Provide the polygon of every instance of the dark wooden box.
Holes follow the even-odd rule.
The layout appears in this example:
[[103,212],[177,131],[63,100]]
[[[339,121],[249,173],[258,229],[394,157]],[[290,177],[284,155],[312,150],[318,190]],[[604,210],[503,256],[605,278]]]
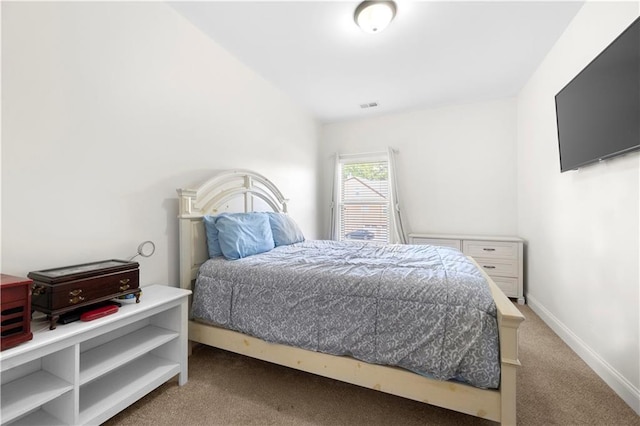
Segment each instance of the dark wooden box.
[[135,294],[137,303],[139,300],[140,293],[139,282],[139,264],[135,262],[113,259],[90,263],[32,272],[27,275],[33,280],[32,289],[32,309],[45,313],[50,321],[50,329],[55,329],[60,315],[71,311],[113,298],[130,294]]
[[31,311],[31,280],[23,277],[17,277],[4,274],[0,274],[1,331],[0,344],[0,350],[8,349],[21,343],[32,339],[32,332],[30,331]]

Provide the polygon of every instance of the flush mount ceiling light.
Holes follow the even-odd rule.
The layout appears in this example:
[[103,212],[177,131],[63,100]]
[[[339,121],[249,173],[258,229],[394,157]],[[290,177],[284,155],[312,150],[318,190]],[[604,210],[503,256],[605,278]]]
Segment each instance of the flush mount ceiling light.
[[376,33],[381,31],[386,28],[393,19],[396,13],[396,6],[394,1],[362,1],[355,10],[354,19],[358,26],[364,31],[370,33]]

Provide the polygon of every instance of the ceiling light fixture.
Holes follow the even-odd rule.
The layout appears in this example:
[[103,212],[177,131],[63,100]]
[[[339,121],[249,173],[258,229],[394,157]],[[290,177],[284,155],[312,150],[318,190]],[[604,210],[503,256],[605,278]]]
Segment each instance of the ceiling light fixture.
[[364,31],[370,33],[375,33],[380,32],[387,27],[394,17],[396,13],[396,5],[394,1],[362,1],[355,10],[354,19],[358,26]]

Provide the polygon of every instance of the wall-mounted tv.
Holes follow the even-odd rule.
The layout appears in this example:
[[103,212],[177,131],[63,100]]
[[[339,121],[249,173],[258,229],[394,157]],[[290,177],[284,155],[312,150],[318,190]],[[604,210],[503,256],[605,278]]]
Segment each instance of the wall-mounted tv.
[[588,164],[640,149],[640,18],[638,18],[584,69],[555,96],[561,172],[577,169]]

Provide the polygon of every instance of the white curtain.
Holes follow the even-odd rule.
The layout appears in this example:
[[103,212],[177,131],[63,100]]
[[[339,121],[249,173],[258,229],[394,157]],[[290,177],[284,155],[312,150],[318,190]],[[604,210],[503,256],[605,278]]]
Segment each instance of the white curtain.
[[339,240],[338,211],[337,209],[338,203],[337,197],[339,197],[339,177],[340,157],[337,152],[334,159],[334,170],[333,174],[332,195],[330,209],[330,239],[335,240]]
[[389,173],[389,183],[391,215],[390,216],[391,226],[390,239],[390,243],[406,244],[407,242],[406,234],[404,228],[405,221],[398,193],[398,189],[395,156],[397,155],[397,151],[390,147],[388,149]]

